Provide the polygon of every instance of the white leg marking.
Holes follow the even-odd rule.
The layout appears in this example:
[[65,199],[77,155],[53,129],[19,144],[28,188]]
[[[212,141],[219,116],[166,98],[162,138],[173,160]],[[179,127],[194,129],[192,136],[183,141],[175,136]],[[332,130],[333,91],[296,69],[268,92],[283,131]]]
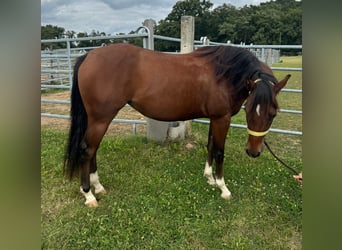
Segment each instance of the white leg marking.
[[91,173],[90,176],[90,184],[94,186],[95,188],[95,194],[96,194],[100,193],[105,194],[106,192],[104,188],[99,181],[99,177],[97,171],[95,173]]
[[215,183],[216,185],[215,180],[212,173],[212,166],[210,166],[208,162],[206,162],[204,172],[204,176],[207,178],[207,182],[211,185],[215,185]]
[[223,177],[220,179],[216,179],[216,183],[217,185],[220,189],[222,193],[221,192],[221,196],[223,199],[227,199],[227,200],[231,198],[231,193],[226,186],[225,182]]
[[80,188],[81,193],[84,195],[85,199],[86,197],[85,205],[93,207],[97,206],[97,202],[95,197],[92,193],[90,189],[87,193],[83,191],[82,186]]
[[256,112],[259,117],[260,115],[260,105],[259,103],[256,107]]

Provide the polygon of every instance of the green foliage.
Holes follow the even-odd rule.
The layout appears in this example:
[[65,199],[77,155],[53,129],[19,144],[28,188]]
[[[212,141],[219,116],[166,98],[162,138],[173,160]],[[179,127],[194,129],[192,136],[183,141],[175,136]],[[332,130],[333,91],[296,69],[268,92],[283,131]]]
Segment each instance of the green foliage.
[[47,26],[41,26],[41,39],[54,39],[61,38],[65,31],[65,29],[61,27],[49,25],[45,25]]
[[[207,29],[209,25],[210,17],[210,8],[214,5],[210,1],[190,0],[184,1],[178,1],[173,7],[171,12],[164,20],[160,20],[159,24],[156,27],[155,33],[161,35],[173,37],[180,37],[180,24],[181,16],[187,15],[195,17],[195,39],[199,40],[198,39],[202,36],[206,35]],[[180,45],[177,43],[172,43],[165,41],[159,41],[159,40],[155,42],[155,49],[163,51],[175,51],[180,50]]]
[[[177,2],[169,16],[160,21],[156,29],[156,34],[174,37],[179,37],[180,27],[180,15],[190,15],[195,16],[195,39],[199,40],[201,36],[206,36],[211,40],[217,42],[227,42],[228,40],[236,44],[242,42],[248,44],[252,43],[257,44],[302,44],[302,30],[301,26],[302,14],[301,3],[294,0],[279,0],[263,3],[258,6],[251,5],[238,8],[230,4],[224,4],[210,11],[212,5],[210,1],[190,0]],[[171,50],[176,48],[176,45],[168,42],[158,41],[157,45],[159,49]]]
[[[47,25],[45,26],[41,26],[41,39],[55,39],[62,38],[64,34],[65,30],[64,28],[56,26],[51,25]],[[66,48],[66,44],[64,43],[52,43],[50,44],[41,44],[41,49],[49,48],[51,50],[61,48]]]
[[[190,15],[195,17],[195,39],[199,40],[201,36],[206,36],[211,40],[217,42],[227,42],[228,40],[232,43],[238,44],[241,42],[248,44],[302,44],[302,3],[295,0],[279,0],[262,3],[258,6],[251,5],[238,8],[230,4],[224,4],[212,10],[213,5],[210,1],[192,0],[186,0],[184,1],[177,1],[172,10],[165,19],[159,21],[155,28],[155,34],[173,37],[180,37],[180,20],[182,15]],[[105,36],[105,32],[93,31],[89,34],[86,32],[81,32],[77,34],[73,31],[65,31],[64,28],[50,25],[41,26],[42,39],[51,39],[66,37],[79,37]],[[180,47],[179,43],[157,40],[155,42],[155,49],[163,51],[179,51]],[[103,43],[123,42],[123,40],[94,40],[92,41],[80,41],[77,47],[99,46]],[[142,39],[126,39],[125,42],[140,45]],[[50,49],[61,48],[65,48],[66,44],[52,44]],[[77,46],[73,43],[72,46]]]

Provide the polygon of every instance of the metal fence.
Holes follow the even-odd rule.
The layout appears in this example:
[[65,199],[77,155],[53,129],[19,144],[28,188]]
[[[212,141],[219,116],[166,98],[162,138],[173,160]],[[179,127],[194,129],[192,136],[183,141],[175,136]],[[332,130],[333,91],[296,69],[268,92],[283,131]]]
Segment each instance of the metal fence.
[[[42,44],[61,43],[66,43],[66,49],[61,49],[51,50],[47,49],[41,51],[41,90],[56,89],[71,89],[72,83],[72,70],[75,59],[86,52],[100,46],[94,47],[71,48],[71,43],[86,40],[112,40],[121,39],[142,38],[142,43],[144,48],[151,49],[154,39],[176,42],[180,43],[180,38],[174,38],[157,35],[152,35],[147,27],[142,26],[137,29],[136,34],[119,35],[102,37],[104,36],[94,37],[72,38],[40,40]],[[280,53],[280,49],[302,49],[302,45],[259,45],[229,44],[229,45],[247,48],[254,52],[259,59],[269,64],[279,61]],[[136,124],[147,124],[145,120],[117,119],[113,119],[112,123],[124,123],[132,125],[132,132],[136,134]],[[206,37],[202,37],[201,40],[197,40],[193,43],[195,48],[211,45],[227,45],[227,43],[218,43],[209,41]],[[302,135],[302,131],[284,130],[271,127],[270,132],[297,135]],[[70,105],[70,101],[60,100],[53,100],[41,98],[41,103]],[[45,117],[65,119],[69,119],[68,115],[45,113],[41,113],[41,117]],[[272,70],[291,71],[302,71],[302,68],[271,67]],[[293,115],[302,115],[302,110],[293,110],[281,109],[279,112],[289,113]],[[281,92],[290,92],[294,94],[302,94],[302,89],[285,89]],[[240,128],[247,128],[246,124],[231,124],[231,127]],[[192,120],[198,123],[209,124],[209,120],[199,119]],[[105,47],[105,44],[100,45]]]

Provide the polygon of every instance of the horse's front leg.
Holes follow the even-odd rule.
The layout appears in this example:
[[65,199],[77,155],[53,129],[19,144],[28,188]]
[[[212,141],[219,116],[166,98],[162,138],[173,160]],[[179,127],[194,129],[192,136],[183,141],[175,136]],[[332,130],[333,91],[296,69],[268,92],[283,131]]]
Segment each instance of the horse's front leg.
[[213,156],[213,137],[211,131],[211,125],[210,125],[208,137],[208,146],[207,144],[208,157],[205,166],[204,171],[204,175],[207,179],[207,181],[210,185],[215,186],[216,184],[215,180],[213,176],[212,170]]
[[211,119],[211,125],[213,145],[212,152],[213,150],[213,157],[215,161],[216,167],[216,185],[220,188],[221,192],[221,197],[225,199],[231,199],[231,193],[228,189],[225,183],[224,178],[223,171],[224,153],[225,143],[228,130],[230,122],[230,116],[229,115],[216,119]]

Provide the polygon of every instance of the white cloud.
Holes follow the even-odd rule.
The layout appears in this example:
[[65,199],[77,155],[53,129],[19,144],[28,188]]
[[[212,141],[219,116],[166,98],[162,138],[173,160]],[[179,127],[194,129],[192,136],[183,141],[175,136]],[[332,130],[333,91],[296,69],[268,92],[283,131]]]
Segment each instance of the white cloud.
[[133,0],[128,1],[128,0],[111,1],[107,0],[91,1],[88,0],[84,1],[48,0],[42,0],[41,5],[41,21],[42,25],[50,24],[65,28],[67,30],[73,30],[77,32],[81,32],[85,31],[89,33],[93,30],[104,31],[104,32],[113,34],[122,32],[126,33],[139,27],[145,19],[151,18],[158,21],[166,17],[166,16],[172,9],[172,3],[167,8],[167,1],[160,1],[161,5],[156,5],[156,1],[145,1],[144,4],[141,0],[137,5],[137,1]]
[[[138,1],[134,0],[84,0],[80,1],[68,0],[41,0],[41,21],[42,25],[50,24],[65,28],[67,30],[72,30],[76,32],[86,32],[90,33],[93,30],[112,34],[121,33],[127,33],[138,28],[143,22],[146,19],[152,18],[157,22],[165,18],[171,12],[172,8],[176,2],[175,0],[142,0]],[[254,0],[211,0],[215,7],[226,3],[230,3],[238,7],[248,4],[256,4],[266,1]]]

